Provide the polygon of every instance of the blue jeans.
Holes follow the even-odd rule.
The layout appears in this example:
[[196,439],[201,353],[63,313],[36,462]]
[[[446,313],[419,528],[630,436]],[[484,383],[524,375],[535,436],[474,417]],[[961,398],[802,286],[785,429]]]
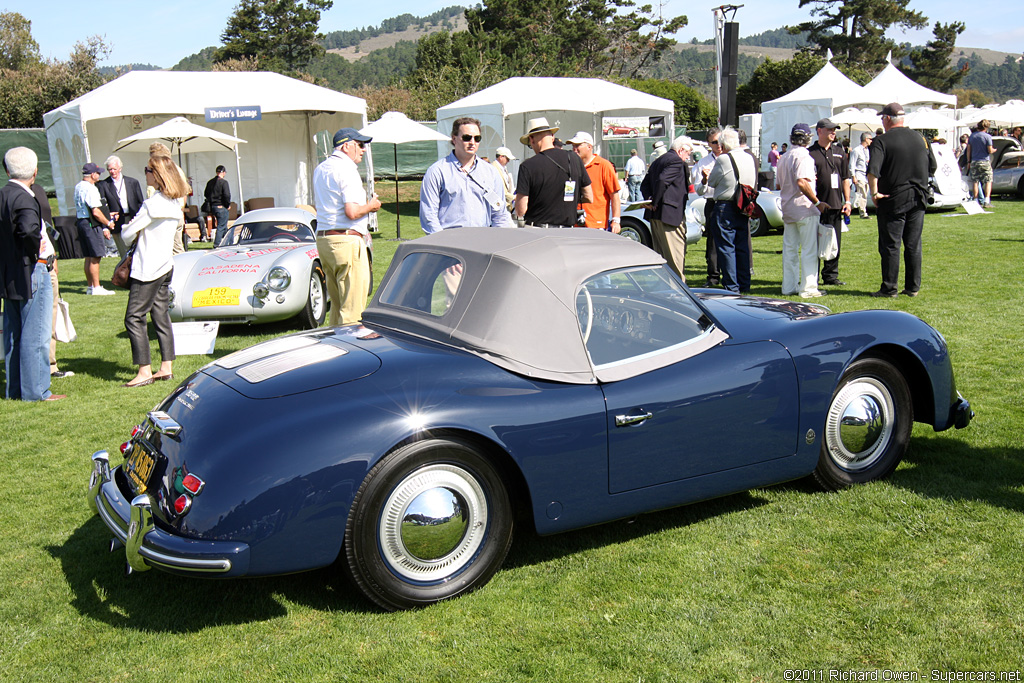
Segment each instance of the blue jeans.
[[31,280],[32,293],[28,300],[4,299],[3,327],[6,379],[6,398],[15,400],[34,401],[44,400],[50,396],[50,378],[49,347],[52,329],[53,296],[50,275],[45,265],[36,263]]
[[640,189],[642,182],[642,176],[629,176],[627,182],[629,193],[629,198],[630,202],[639,202],[644,200]]
[[218,246],[228,231],[229,209],[225,207],[215,207],[213,210],[217,222],[216,235],[214,243],[214,246]]
[[732,201],[716,201],[712,215],[718,229],[715,236],[718,264],[722,279],[722,284],[727,290],[738,293],[749,291],[751,283],[750,279],[751,259],[748,236],[749,232],[748,218],[741,213]]

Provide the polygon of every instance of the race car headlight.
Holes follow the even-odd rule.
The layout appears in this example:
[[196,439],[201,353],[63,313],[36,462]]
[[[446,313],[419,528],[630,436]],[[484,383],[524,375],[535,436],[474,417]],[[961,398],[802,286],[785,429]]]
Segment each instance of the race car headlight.
[[269,295],[269,288],[263,281],[255,283],[253,287],[253,292],[256,297],[264,301]]
[[282,291],[288,288],[291,282],[291,276],[288,270],[280,266],[274,266],[269,272],[266,279],[267,284],[272,291]]

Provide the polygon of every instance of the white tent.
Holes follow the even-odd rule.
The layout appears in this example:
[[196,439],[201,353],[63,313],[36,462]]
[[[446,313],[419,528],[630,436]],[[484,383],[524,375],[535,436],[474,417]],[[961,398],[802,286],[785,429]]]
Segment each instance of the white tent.
[[[117,146],[117,141],[178,116],[249,141],[242,151],[244,197],[273,197],[278,207],[312,203],[312,172],[318,160],[317,134],[326,132],[326,146],[321,142],[320,153],[325,152],[336,129],[343,127],[363,128],[367,123],[365,100],[269,72],[206,72],[132,71],[44,115],[44,120],[60,212],[66,214],[73,209],[73,188],[81,179],[81,167],[86,161],[102,164]],[[233,151],[192,153],[185,160],[185,173],[193,179],[194,190],[199,195],[218,164],[234,167]],[[205,121],[207,108],[227,109],[232,107],[252,112],[259,107],[260,120],[241,120],[236,123]],[[148,154],[144,152],[120,152],[126,174],[141,179]],[[231,184],[237,192],[237,178]]]
[[855,104],[862,106],[875,106],[880,108],[892,102],[899,102],[908,113],[910,105],[947,105],[956,108],[957,100],[956,95],[951,95],[932,90],[921,85],[909,78],[891,63],[891,52],[887,65],[874,79],[861,89],[861,98]]
[[762,103],[761,159],[767,161],[771,142],[788,143],[791,130],[796,123],[806,123],[813,128],[817,121],[860,102],[862,87],[851,80],[831,64],[831,52],[824,67],[803,85],[787,95]]
[[[578,131],[585,131],[594,135],[596,152],[603,155],[602,144],[603,117],[664,117],[666,135],[672,137],[674,129],[674,105],[672,101],[599,79],[582,78],[514,77],[437,109],[437,130],[442,133],[450,132],[452,124],[458,117],[467,116],[479,119],[482,125],[481,155],[493,158],[497,147],[506,145],[520,161],[533,153],[518,140],[525,132],[527,120],[545,116],[551,125],[560,127],[559,138],[568,139]],[[439,143],[439,153],[446,155],[452,150],[449,142]],[[517,170],[519,160],[511,163]]]

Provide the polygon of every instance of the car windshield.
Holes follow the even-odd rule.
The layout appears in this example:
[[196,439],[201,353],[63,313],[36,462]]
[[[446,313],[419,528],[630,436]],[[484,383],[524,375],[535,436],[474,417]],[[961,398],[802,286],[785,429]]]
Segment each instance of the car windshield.
[[303,223],[274,221],[257,221],[259,222],[243,223],[234,225],[229,233],[228,238],[222,245],[239,245],[276,242],[285,243],[294,243],[315,242],[315,236],[311,228]]
[[579,326],[594,367],[609,366],[649,356],[685,345],[702,336],[711,326],[711,321],[687,293],[666,265],[610,271],[589,279],[579,291],[576,300]]

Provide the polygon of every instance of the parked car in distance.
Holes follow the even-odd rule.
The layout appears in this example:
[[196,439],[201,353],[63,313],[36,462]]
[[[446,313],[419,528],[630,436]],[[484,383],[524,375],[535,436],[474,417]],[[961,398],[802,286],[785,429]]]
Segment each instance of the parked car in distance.
[[[898,310],[862,310],[832,315],[823,305],[689,289],[654,251],[601,230],[458,228],[402,243],[360,323],[285,336],[218,358],[188,377],[135,428],[114,462],[105,448],[93,453],[88,498],[134,572],[155,568],[182,575],[224,577],[288,574],[338,563],[368,598],[388,610],[414,608],[465,594],[486,584],[503,563],[519,523],[543,536],[809,476],[826,489],[839,489],[886,478],[902,462],[915,420],[939,431],[967,426],[974,412],[956,390],[949,352],[943,335],[913,315]],[[915,456],[915,468],[927,467],[927,452]]]
[[[316,328],[324,322],[329,304],[326,283],[315,240],[316,217],[304,209],[280,207],[252,210],[239,217],[220,244],[209,250],[194,250],[175,256],[171,288],[172,296],[170,315],[173,322],[216,320],[226,324],[263,323],[295,318],[303,328]],[[372,241],[367,237],[368,252],[372,261]]]
[[[1024,198],[1024,147],[1016,138],[1004,136],[997,136],[992,139],[996,152],[992,156],[993,181],[992,188],[992,194],[1014,194],[1020,198]],[[966,182],[972,182],[969,178],[965,175]]]
[[603,135],[607,137],[610,136],[621,136],[636,137],[640,134],[639,128],[614,124],[608,124],[603,130]]

